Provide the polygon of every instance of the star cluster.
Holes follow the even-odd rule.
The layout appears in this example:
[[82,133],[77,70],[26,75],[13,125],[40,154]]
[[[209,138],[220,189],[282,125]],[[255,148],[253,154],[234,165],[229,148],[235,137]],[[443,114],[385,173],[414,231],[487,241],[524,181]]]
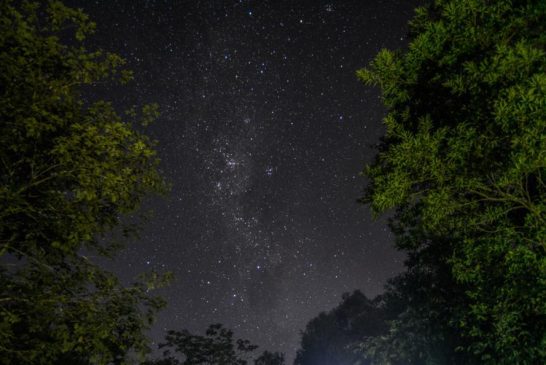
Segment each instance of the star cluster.
[[221,322],[265,349],[285,352],[291,360],[298,345],[299,333],[309,319],[337,304],[343,292],[361,289],[370,297],[379,293],[386,279],[401,269],[402,256],[392,249],[392,240],[384,220],[373,221],[367,208],[356,203],[365,183],[358,173],[374,154],[372,147],[382,133],[381,120],[383,112],[377,92],[360,85],[354,71],[367,64],[381,47],[398,48],[406,44],[407,22],[417,2],[397,0],[295,1],[234,1],[228,0],[172,1],[71,1],[67,4],[82,8],[98,23],[94,44],[123,55],[135,73],[135,82],[124,88],[112,87],[101,91],[99,97],[115,100],[122,107],[158,102],[163,115],[148,131],[157,140],[162,169],[173,188],[166,198],[147,201],[144,208],[154,210],[154,217],[143,227],[140,240],[131,243],[110,266],[126,280],[145,270],[173,271],[176,281],[161,293],[170,304],[160,315],[151,335],[156,342],[161,341],[164,329],[188,329],[201,332],[209,323]]

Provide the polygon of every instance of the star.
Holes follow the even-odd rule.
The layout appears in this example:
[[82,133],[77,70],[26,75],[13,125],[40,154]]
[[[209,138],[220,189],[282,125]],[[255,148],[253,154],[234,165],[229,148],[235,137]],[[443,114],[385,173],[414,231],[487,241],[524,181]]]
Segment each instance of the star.
[[396,48],[408,41],[406,24],[417,2],[388,0],[309,2],[213,2],[142,2],[66,0],[68,4],[84,10],[97,24],[96,34],[87,40],[100,48],[127,56],[127,67],[134,71],[135,83],[103,90],[97,97],[111,100],[119,111],[154,101],[160,105],[161,117],[144,132],[156,141],[162,171],[172,188],[165,198],[149,197],[144,208],[155,213],[141,228],[140,238],[131,240],[111,267],[122,281],[130,282],[139,274],[157,268],[174,273],[175,281],[163,292],[168,303],[149,334],[156,343],[164,342],[164,329],[205,329],[210,323],[222,322],[265,350],[286,352],[287,363],[291,363],[299,346],[300,332],[312,317],[334,305],[343,292],[360,289],[370,296],[380,293],[385,282],[402,268],[404,257],[392,248],[392,239],[385,221],[373,221],[368,209],[354,202],[361,196],[364,180],[359,173],[376,152],[368,146],[378,142],[384,110],[377,92],[358,83],[354,75],[381,47]]

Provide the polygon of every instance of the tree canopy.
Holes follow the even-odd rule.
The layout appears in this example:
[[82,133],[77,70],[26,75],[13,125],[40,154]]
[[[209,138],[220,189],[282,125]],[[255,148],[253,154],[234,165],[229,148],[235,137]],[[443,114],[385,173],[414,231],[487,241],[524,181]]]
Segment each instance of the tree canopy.
[[[384,121],[387,130],[375,162],[364,170],[370,181],[362,202],[370,203],[375,213],[395,210],[392,226],[400,249],[406,250],[419,265],[435,272],[442,266],[452,285],[445,287],[440,295],[447,308],[443,313],[443,320],[460,335],[457,351],[474,356],[481,364],[530,364],[546,362],[546,183],[546,3],[542,1],[435,0],[428,6],[418,8],[411,24],[411,41],[406,52],[382,50],[367,68],[358,71],[358,76],[365,84],[379,86],[388,113]],[[392,324],[391,331],[402,331],[400,335],[410,341],[408,322],[419,317],[405,312]],[[403,349],[392,338],[390,349]],[[434,265],[427,254],[431,251],[435,252]],[[433,295],[428,299],[432,303],[440,297]]]
[[[352,365],[362,358],[356,351],[356,344],[368,337],[382,334],[386,327],[383,312],[378,306],[378,302],[370,300],[358,290],[351,294],[347,293],[343,295],[342,301],[337,307],[326,313],[321,313],[310,321],[302,333],[301,343],[294,364],[299,365],[325,365],[329,364]],[[369,363],[364,360],[364,364]]]
[[157,106],[145,105],[141,111],[132,110],[120,115],[111,102],[102,100],[91,102],[82,96],[83,90],[102,82],[127,82],[132,74],[124,68],[124,60],[115,54],[86,48],[86,37],[92,33],[95,26],[82,11],[69,8],[58,1],[41,2],[0,0],[0,229],[0,364],[46,364],[89,360],[96,364],[123,363],[128,352],[145,353],[147,346],[143,331],[151,322],[154,312],[163,305],[160,299],[147,294],[153,283],[138,282],[128,287],[121,286],[116,277],[97,266],[92,256],[111,256],[118,246],[112,232],[116,228],[122,236],[130,232],[131,226],[122,223],[122,217],[138,208],[143,197],[150,193],[164,191],[165,185],[158,171],[158,160],[151,140],[140,130],[157,116]]
[[[369,66],[356,74],[367,85],[379,86],[386,109],[386,134],[378,146],[377,159],[363,171],[370,180],[361,202],[370,204],[375,214],[392,211],[391,225],[398,248],[407,252],[406,271],[389,282],[384,293],[371,301],[359,292],[344,296],[340,306],[311,320],[303,333],[295,364],[530,364],[546,363],[546,120],[546,2],[542,0],[433,0],[418,9],[411,23],[410,43],[406,51],[381,50]],[[145,331],[164,302],[148,293],[164,280],[154,273],[126,287],[97,264],[97,258],[111,257],[135,228],[123,218],[137,211],[145,195],[166,191],[153,141],[144,134],[144,128],[159,115],[155,104],[120,112],[113,101],[87,99],[85,92],[103,82],[126,83],[132,78],[121,56],[87,47],[95,26],[82,11],[65,7],[60,1],[0,0],[0,364],[125,364],[149,351]],[[248,364],[256,347],[246,340],[235,340],[233,332],[218,324],[210,326],[203,337],[184,331],[170,331],[161,347],[166,350],[164,358],[148,364]],[[283,365],[284,355],[265,351],[253,361],[255,365]]]
[[[165,343],[159,344],[159,349],[165,349],[163,352],[163,358],[156,360],[152,360],[146,363],[150,365],[198,365],[202,364],[217,365],[245,365],[249,362],[251,354],[258,346],[251,344],[250,341],[242,339],[234,339],[234,335],[233,331],[226,328],[221,324],[212,324],[207,329],[204,336],[192,334],[187,330],[178,331],[174,330],[169,330],[165,338]],[[276,353],[272,353],[265,351],[257,360],[256,364],[265,365],[283,365],[284,360],[283,355]]]
[[271,352],[266,350],[256,359],[254,361],[254,365],[285,365],[285,361],[284,354],[277,352]]

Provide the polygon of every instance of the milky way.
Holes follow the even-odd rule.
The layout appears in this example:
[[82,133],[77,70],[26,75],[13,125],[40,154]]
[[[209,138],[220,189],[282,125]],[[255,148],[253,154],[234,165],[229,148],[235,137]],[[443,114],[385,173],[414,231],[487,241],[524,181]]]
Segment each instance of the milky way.
[[417,2],[388,0],[333,1],[67,1],[85,10],[99,25],[92,43],[125,56],[136,77],[130,86],[101,89],[96,96],[113,100],[121,109],[137,103],[158,102],[163,115],[148,131],[157,140],[163,173],[173,187],[167,197],[149,199],[144,209],[154,209],[154,217],[144,226],[139,240],[130,244],[110,266],[126,281],[146,270],[173,271],[176,281],[160,293],[168,300],[168,308],[160,314],[150,336],[160,342],[165,328],[201,331],[210,323],[221,322],[266,350],[283,351],[292,359],[302,330],[309,319],[339,303],[341,293],[361,288],[369,297],[380,293],[385,280],[401,270],[403,257],[392,249],[392,239],[384,220],[373,221],[367,208],[356,203],[366,182],[358,175],[365,163],[373,158],[373,147],[382,133],[381,120],[384,113],[376,90],[364,87],[356,79],[355,70],[366,65],[381,47],[400,48],[407,43],[407,23]]

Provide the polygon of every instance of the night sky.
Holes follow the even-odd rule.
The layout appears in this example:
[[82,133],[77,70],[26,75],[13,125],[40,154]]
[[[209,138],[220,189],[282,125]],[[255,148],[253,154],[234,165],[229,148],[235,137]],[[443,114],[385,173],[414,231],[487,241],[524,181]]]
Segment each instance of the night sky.
[[83,8],[98,25],[92,44],[124,56],[135,73],[135,81],[128,86],[102,89],[95,96],[112,100],[122,109],[134,104],[158,102],[163,116],[147,131],[157,142],[163,173],[173,188],[166,197],[149,199],[143,209],[154,209],[154,217],[143,226],[140,240],[131,243],[109,266],[125,281],[146,270],[172,271],[176,277],[171,287],[161,291],[169,305],[159,316],[150,336],[160,343],[164,329],[187,329],[201,333],[211,323],[219,322],[260,346],[260,350],[283,351],[291,362],[299,343],[299,333],[313,316],[338,304],[342,293],[360,289],[371,298],[381,292],[384,282],[402,269],[403,256],[395,251],[384,219],[373,221],[368,207],[357,204],[366,181],[358,174],[375,153],[373,146],[384,131],[380,121],[384,113],[377,91],[359,84],[354,72],[367,64],[380,48],[403,48],[407,43],[407,23],[418,1],[397,0],[305,1],[270,0],[256,1],[211,0],[175,1],[104,1],[74,0],[66,4]]

